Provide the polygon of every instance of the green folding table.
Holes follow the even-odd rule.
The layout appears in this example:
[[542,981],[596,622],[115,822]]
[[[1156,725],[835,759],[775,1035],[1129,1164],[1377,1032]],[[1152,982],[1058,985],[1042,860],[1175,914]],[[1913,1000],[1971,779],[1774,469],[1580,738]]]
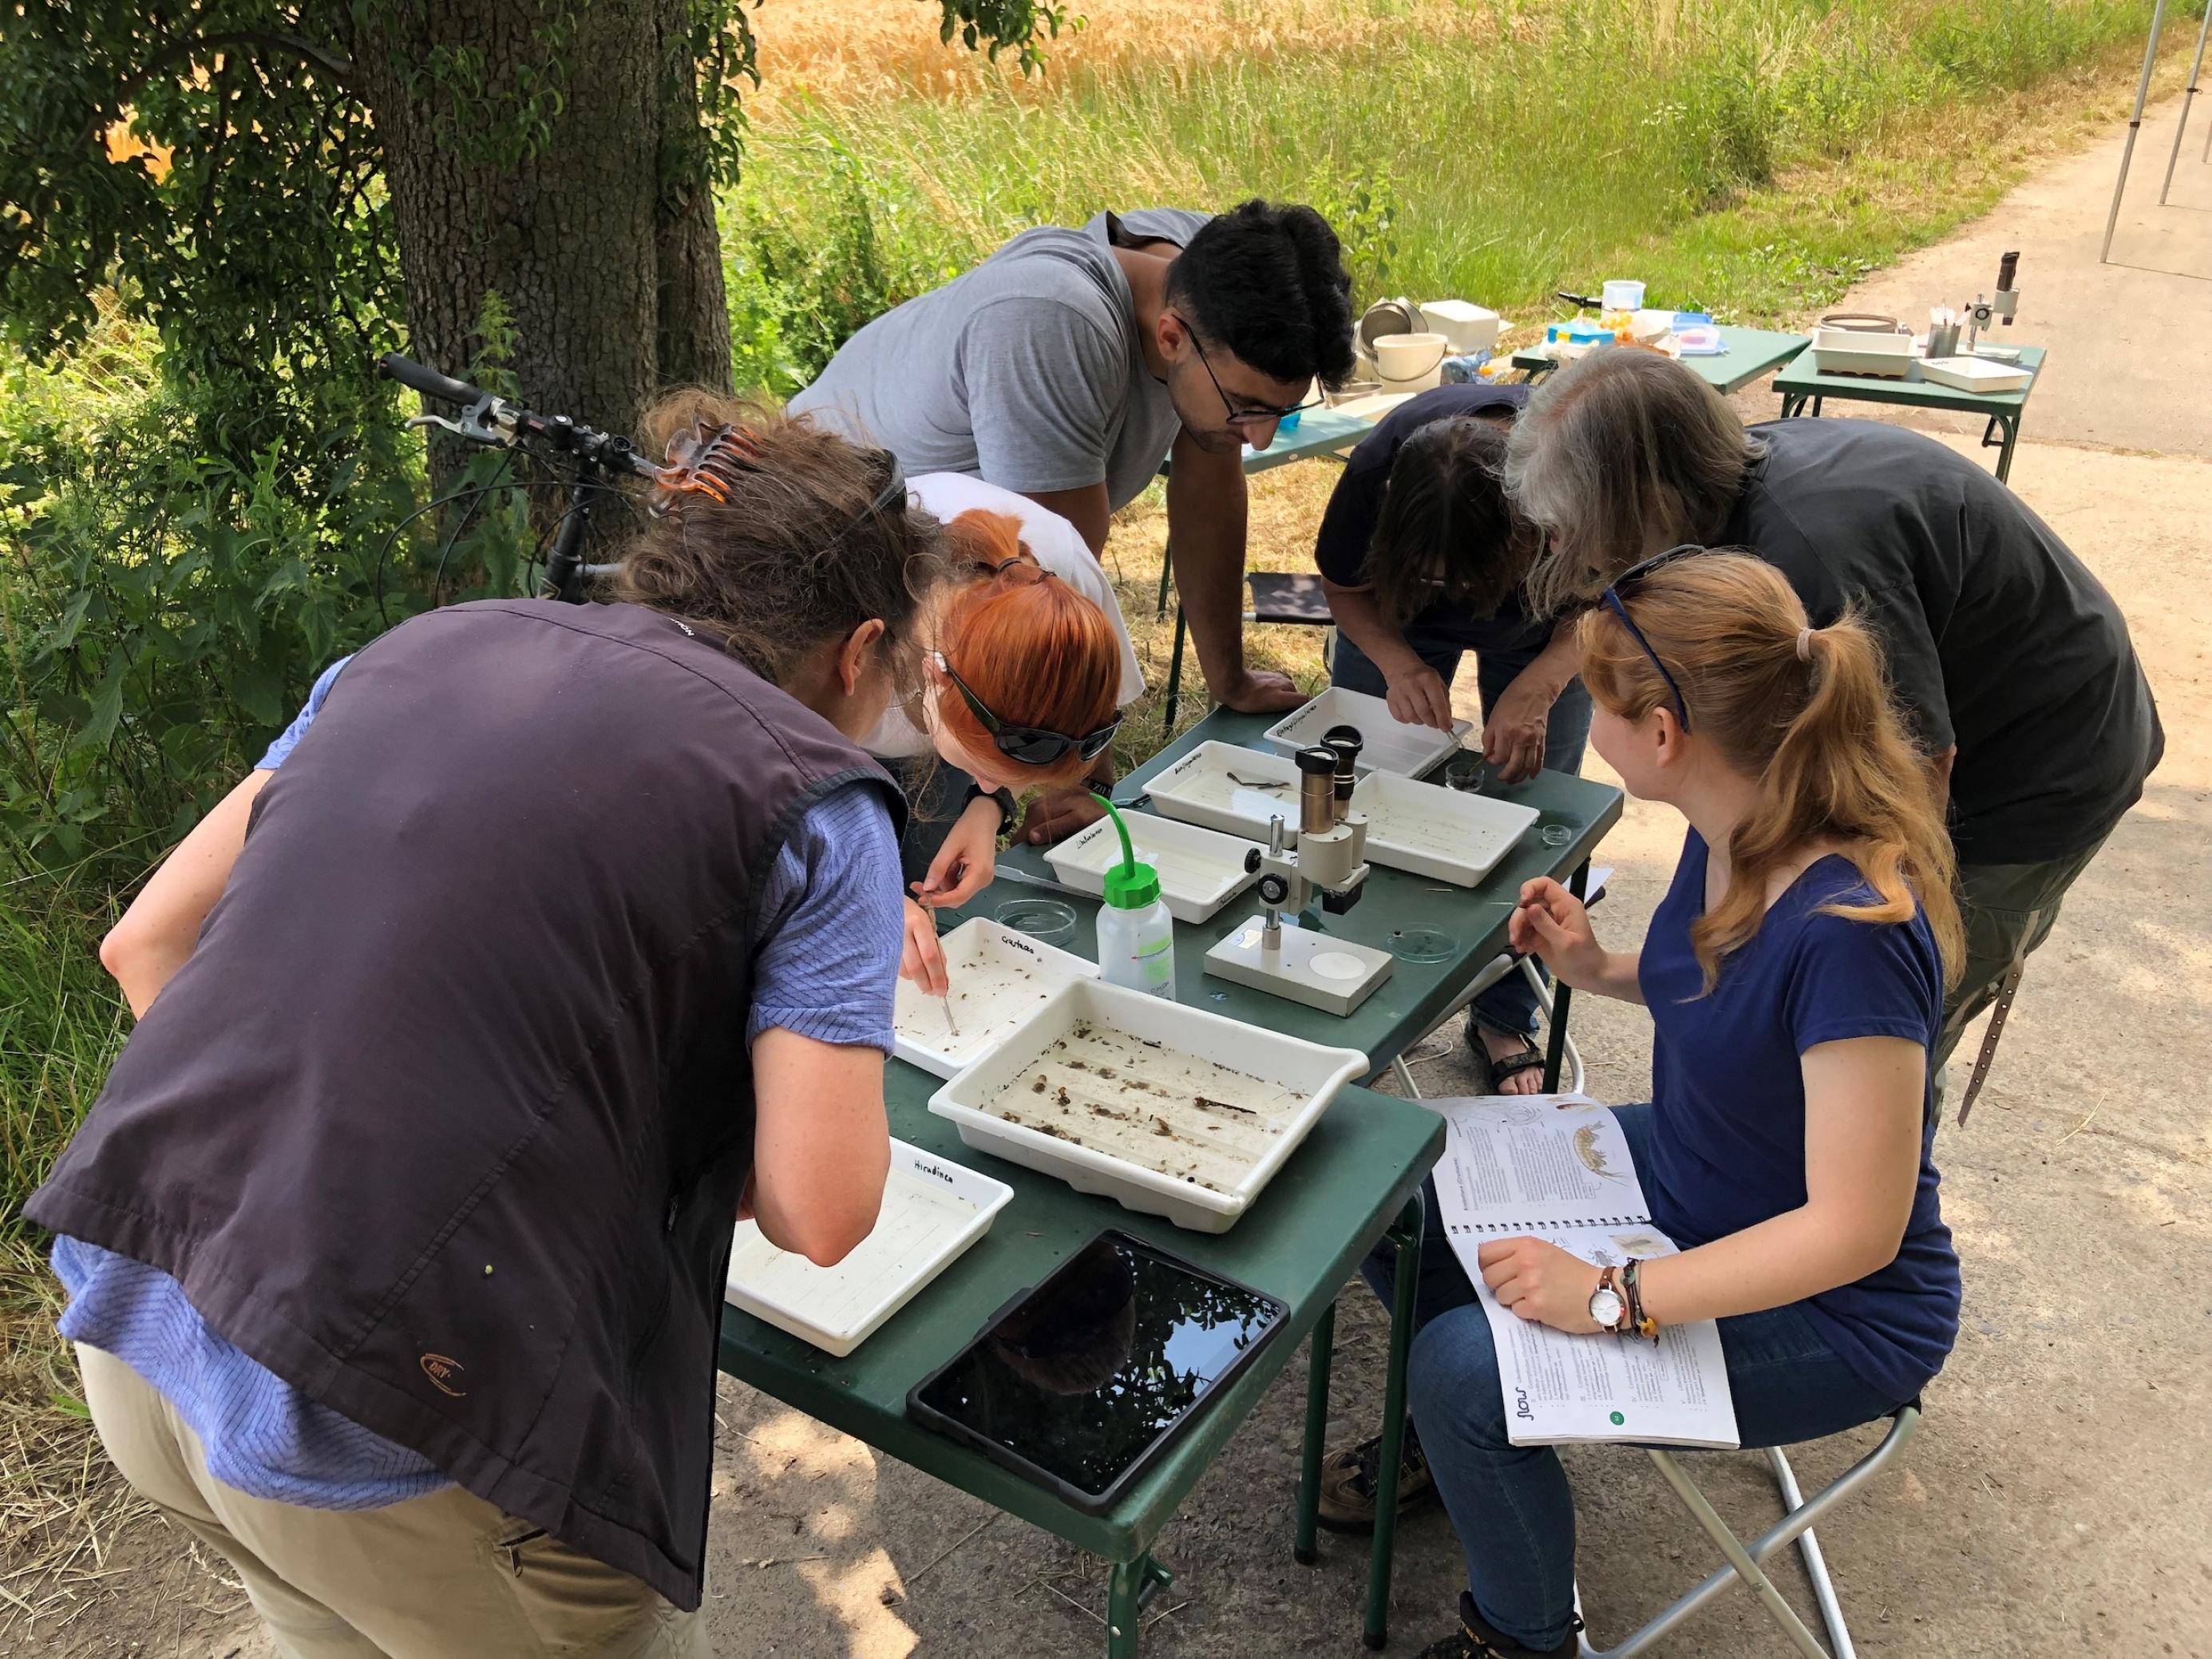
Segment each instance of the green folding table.
[[[989,1233],[848,1358],[838,1360],[732,1308],[724,1308],[720,1358],[722,1370],[787,1405],[1049,1531],[1112,1564],[1107,1617],[1109,1659],[1131,1659],[1138,1652],[1139,1600],[1169,1577],[1149,1554],[1154,1539],[1308,1334],[1313,1338],[1295,1553],[1311,1562],[1337,1293],[1384,1237],[1396,1247],[1392,1330],[1382,1406],[1383,1452],[1364,1634],[1370,1647],[1384,1641],[1407,1351],[1422,1228],[1421,1182],[1443,1147],[1443,1121],[1416,1103],[1347,1087],[1250,1210],[1224,1236],[1186,1232],[963,1146],[951,1126],[926,1110],[937,1079],[894,1060],[885,1079],[892,1134],[935,1154],[982,1169],[1015,1189]],[[1124,1498],[1103,1515],[1088,1513],[906,1417],[908,1389],[952,1358],[997,1310],[1106,1227],[1120,1227],[1289,1304],[1288,1328]],[[1579,778],[1547,772],[1506,794],[1570,831],[1563,845],[1550,847],[1532,830],[1480,887],[1468,890],[1377,866],[1352,912],[1327,919],[1331,932],[1385,947],[1393,931],[1417,926],[1452,933],[1456,947],[1445,962],[1406,963],[1352,1017],[1339,1018],[1202,975],[1205,949],[1257,907],[1247,894],[1205,925],[1176,924],[1178,1000],[1286,1033],[1366,1052],[1371,1077],[1430,1030],[1504,945],[1506,921],[1522,882],[1541,873],[1581,881],[1591,852],[1620,815],[1620,791]],[[1117,787],[1132,801],[1158,769],[1208,738],[1256,745],[1269,718],[1217,711]],[[1050,870],[1032,850],[1002,855],[1002,876],[963,914],[988,915],[1009,900],[1035,896]],[[1094,900],[1062,893],[1079,917],[1073,951],[1095,957]],[[1567,1015],[1566,990],[1558,990],[1549,1077],[1555,1082]]]
[[1916,365],[1911,378],[1898,379],[1820,373],[1808,359],[1793,363],[1776,378],[1773,389],[1781,396],[1783,418],[1820,415],[1826,399],[1879,403],[1958,411],[1985,417],[1982,447],[2000,449],[1994,475],[2000,483],[2007,483],[2027,400],[2033,392],[2046,355],[2044,347],[2019,347],[2019,366],[2037,375],[2025,389],[2004,393],[1979,393],[1921,380]]
[[[1808,336],[1776,332],[1721,324],[1717,331],[1728,349],[1720,355],[1685,356],[1678,360],[1726,396],[1733,393],[1779,366],[1791,362],[1810,343]],[[1513,354],[1510,363],[1534,380],[1559,367],[1553,360],[1528,347]]]

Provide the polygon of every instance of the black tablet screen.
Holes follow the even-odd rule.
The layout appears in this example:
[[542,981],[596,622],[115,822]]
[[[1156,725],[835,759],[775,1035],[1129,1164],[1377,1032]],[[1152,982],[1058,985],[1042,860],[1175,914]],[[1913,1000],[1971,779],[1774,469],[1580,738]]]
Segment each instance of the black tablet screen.
[[1176,1419],[1190,1412],[1279,1318],[1279,1305],[1224,1280],[1206,1275],[1125,1235],[1109,1231],[1071,1258],[918,1393],[921,1402],[1084,1492],[1100,1494]]

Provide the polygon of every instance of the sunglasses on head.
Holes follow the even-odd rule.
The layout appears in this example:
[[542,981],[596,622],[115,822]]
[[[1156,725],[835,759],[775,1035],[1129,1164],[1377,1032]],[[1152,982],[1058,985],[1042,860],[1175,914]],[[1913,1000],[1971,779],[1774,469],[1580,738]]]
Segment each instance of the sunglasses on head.
[[1019,763],[1033,766],[1050,765],[1073,751],[1086,760],[1094,758],[1109,744],[1122,722],[1119,714],[1105,726],[1080,737],[1006,722],[992,712],[939,652],[935,657],[936,665],[955,685],[968,708],[988,733],[999,751]]
[[1602,592],[1601,603],[1621,622],[1662,678],[1670,691],[1680,728],[1686,732],[1691,728],[1686,702],[1679,684],[1630,615],[1623,601],[1623,592],[1659,569],[1673,562],[1710,550],[1699,544],[1681,544],[1643,561],[1620,574]]

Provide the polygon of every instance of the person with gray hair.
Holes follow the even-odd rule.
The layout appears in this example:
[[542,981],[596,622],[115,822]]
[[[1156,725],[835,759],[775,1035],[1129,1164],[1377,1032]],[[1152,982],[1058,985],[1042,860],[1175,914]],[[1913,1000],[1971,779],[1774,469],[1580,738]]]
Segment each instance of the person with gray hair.
[[1747,548],[1788,577],[1818,628],[1856,605],[1880,634],[1893,693],[1948,797],[1968,942],[1966,968],[1947,1005],[1938,1065],[2014,969],[2049,935],[2064,895],[2136,799],[2164,751],[2158,714],[2119,608],[2079,558],[2022,501],[1966,459],[1927,436],[1872,420],[1800,419],[1749,426],[1696,374],[1654,352],[1619,349],[1597,351],[1543,383],[1510,435],[1502,477],[1518,510],[1546,532],[1547,548],[1528,580],[1532,603],[1553,612],[1588,605],[1637,562],[1682,544]]

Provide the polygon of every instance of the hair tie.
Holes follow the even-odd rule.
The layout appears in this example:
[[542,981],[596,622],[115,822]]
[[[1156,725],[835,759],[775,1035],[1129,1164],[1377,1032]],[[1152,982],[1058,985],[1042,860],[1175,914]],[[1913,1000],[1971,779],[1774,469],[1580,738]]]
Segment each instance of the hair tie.
[[1808,662],[1811,661],[1811,642],[1814,630],[1809,627],[1800,629],[1796,640],[1796,655],[1800,661]]

